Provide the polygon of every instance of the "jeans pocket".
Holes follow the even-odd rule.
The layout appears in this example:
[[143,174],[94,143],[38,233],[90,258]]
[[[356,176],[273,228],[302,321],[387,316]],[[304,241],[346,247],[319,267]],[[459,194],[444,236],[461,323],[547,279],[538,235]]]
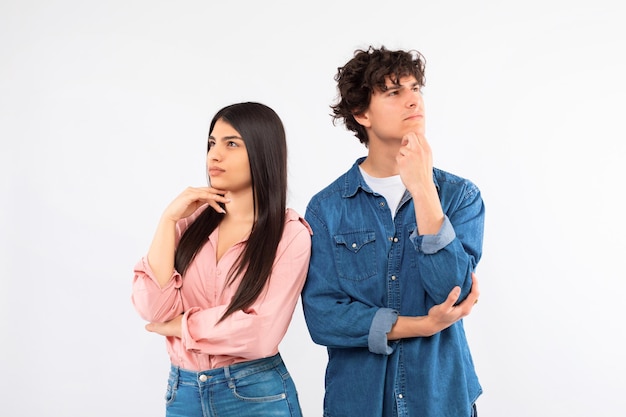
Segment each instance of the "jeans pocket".
[[173,370],[169,374],[166,390],[165,397],[166,405],[169,405],[175,401],[178,384],[178,377]]
[[264,371],[255,373],[244,377],[231,380],[229,384],[233,394],[238,400],[249,402],[272,402],[287,399],[287,393],[285,380],[276,369],[271,369]]

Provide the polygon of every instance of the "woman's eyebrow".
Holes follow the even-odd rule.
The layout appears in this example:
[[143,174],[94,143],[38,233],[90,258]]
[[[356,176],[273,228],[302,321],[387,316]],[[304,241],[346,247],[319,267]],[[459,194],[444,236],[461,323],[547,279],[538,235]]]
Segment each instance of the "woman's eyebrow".
[[[225,136],[220,139],[223,141],[228,140],[239,139],[237,140],[242,140],[244,139],[239,136],[235,135],[228,135],[230,136]],[[217,140],[217,138],[210,134],[209,139]]]

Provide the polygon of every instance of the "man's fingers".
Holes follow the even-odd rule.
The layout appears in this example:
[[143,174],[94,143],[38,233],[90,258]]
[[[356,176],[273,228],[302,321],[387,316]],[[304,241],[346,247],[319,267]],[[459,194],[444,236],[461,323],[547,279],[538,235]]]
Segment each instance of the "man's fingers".
[[472,273],[472,284],[471,291],[468,297],[472,297],[473,301],[471,302],[474,304],[476,303],[480,294],[478,283],[478,280],[475,273]]
[[469,315],[473,307],[477,304],[480,293],[478,285],[478,281],[475,274],[472,272],[472,285],[471,290],[466,299],[459,305],[464,316]]
[[447,298],[444,304],[446,304],[446,307],[451,308],[453,307],[458,300],[461,292],[461,287],[457,286],[452,289]]

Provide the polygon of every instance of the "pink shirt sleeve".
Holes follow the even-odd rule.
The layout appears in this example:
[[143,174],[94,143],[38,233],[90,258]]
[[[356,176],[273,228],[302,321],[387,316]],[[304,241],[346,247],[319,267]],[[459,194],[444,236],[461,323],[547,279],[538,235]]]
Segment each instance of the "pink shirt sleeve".
[[134,274],[132,294],[132,302],[136,310],[142,319],[151,322],[166,322],[183,313],[183,306],[180,292],[179,290],[182,284],[182,278],[178,272],[174,271],[169,282],[165,287],[161,288],[154,276],[145,255],[136,265],[134,269]]
[[[183,281],[181,276],[177,271],[173,271],[170,280],[166,286],[161,288],[154,276],[146,256],[145,256],[135,265],[131,300],[136,310],[142,319],[151,322],[166,322],[183,313],[183,304],[180,290]],[[201,207],[189,217],[180,220],[176,226],[176,245],[177,245],[183,233],[187,228],[199,215],[207,206],[207,205]]]
[[187,350],[212,355],[225,355],[249,359],[255,359],[270,356],[278,352],[278,346],[286,333],[306,278],[311,250],[311,230],[306,221],[293,211],[289,211],[284,233],[278,249],[272,273],[264,290],[252,306],[246,311],[237,311],[218,324],[218,321],[227,307],[226,305],[205,309],[194,307],[186,311],[182,323],[182,341]]

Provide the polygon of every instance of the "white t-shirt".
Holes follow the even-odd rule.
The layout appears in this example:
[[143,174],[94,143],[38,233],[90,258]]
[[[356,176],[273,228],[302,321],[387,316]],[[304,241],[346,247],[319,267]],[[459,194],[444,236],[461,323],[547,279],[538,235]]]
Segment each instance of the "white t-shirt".
[[369,175],[361,168],[359,168],[362,175],[365,181],[372,190],[384,197],[391,212],[392,218],[394,218],[398,205],[406,190],[406,188],[402,182],[400,175],[396,175],[388,177],[380,178],[373,177]]

